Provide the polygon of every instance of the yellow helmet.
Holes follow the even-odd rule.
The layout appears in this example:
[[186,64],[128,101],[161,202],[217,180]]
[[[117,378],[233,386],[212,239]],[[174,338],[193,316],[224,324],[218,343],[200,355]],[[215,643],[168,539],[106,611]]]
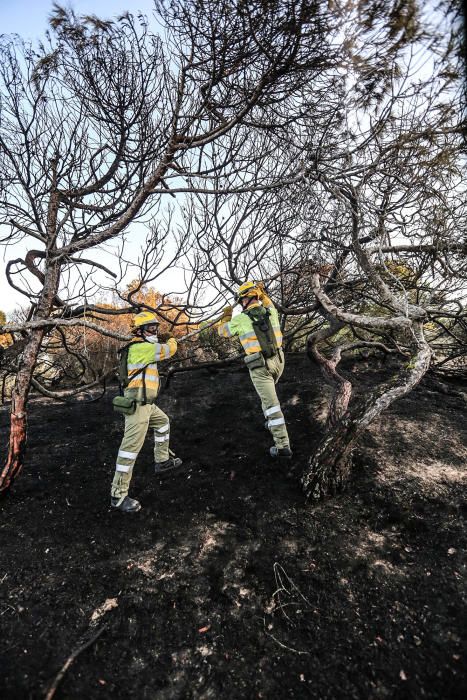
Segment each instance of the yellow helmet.
[[257,283],[252,281],[247,281],[241,285],[238,289],[236,294],[236,298],[237,304],[241,298],[250,297],[254,297],[258,296],[258,290]]
[[134,329],[142,327],[146,325],[158,324],[160,323],[156,316],[153,312],[147,311],[142,311],[134,317],[133,321],[133,325]]

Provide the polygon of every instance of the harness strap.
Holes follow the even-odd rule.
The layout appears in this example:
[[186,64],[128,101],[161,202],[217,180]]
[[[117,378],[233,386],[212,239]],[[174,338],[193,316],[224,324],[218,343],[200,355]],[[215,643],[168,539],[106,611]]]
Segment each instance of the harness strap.
[[261,312],[258,313],[258,309],[247,310],[243,312],[250,318],[261,349],[261,351],[266,360],[273,357],[277,354],[279,349],[270,317],[270,310],[260,306]]

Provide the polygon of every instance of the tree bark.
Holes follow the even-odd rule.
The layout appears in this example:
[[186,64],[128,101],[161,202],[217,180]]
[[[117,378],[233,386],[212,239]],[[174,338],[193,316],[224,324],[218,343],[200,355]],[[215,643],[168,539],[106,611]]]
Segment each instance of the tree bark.
[[[13,482],[22,469],[27,439],[27,403],[32,379],[45,331],[44,327],[31,330],[25,344],[12,395],[10,422],[9,448],[7,458],[0,475],[0,495],[4,495],[10,489]],[[48,263],[46,269],[43,288],[34,318],[43,319],[50,315],[58,289],[60,274],[60,263]]]
[[326,381],[333,389],[333,395],[330,401],[325,428],[326,432],[335,426],[346,411],[352,395],[352,383],[337,372],[337,366],[341,358],[341,348],[337,348],[330,359],[324,356],[318,349],[317,342],[333,335],[337,332],[342,325],[336,323],[329,328],[309,336],[307,343],[307,354],[310,360],[315,361],[319,366]]
[[417,349],[407,365],[400,373],[357,401],[344,414],[337,423],[328,430],[318,444],[311,458],[302,479],[302,484],[308,499],[317,500],[329,495],[333,495],[344,487],[348,479],[350,468],[350,453],[362,431],[393,402],[408,393],[422,378],[429,368],[432,351],[424,338],[421,324],[417,324]]

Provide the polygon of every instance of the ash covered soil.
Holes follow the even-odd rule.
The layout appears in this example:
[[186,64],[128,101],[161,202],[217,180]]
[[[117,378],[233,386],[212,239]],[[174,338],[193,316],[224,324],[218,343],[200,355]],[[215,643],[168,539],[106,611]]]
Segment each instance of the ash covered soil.
[[[321,432],[327,393],[317,370],[302,356],[289,357],[279,390],[295,454],[292,464],[275,464],[266,456],[271,440],[264,428],[259,403],[245,371],[199,372],[175,376],[159,404],[172,418],[172,446],[188,467],[180,476],[159,481],[152,473],[152,440],[150,434],[137,463],[131,494],[141,500],[144,509],[130,517],[109,510],[109,489],[124,421],[111,410],[112,391],[99,402],[66,405],[39,398],[31,398],[27,463],[12,492],[0,505],[0,697],[5,698],[42,698],[67,658],[98,631],[103,633],[69,667],[54,696],[58,699],[136,698],[142,700],[245,698],[454,698],[467,698],[465,544],[467,427],[465,419],[466,381],[442,385],[429,378],[375,422],[358,443],[349,490],[318,505],[306,505],[298,479]],[[387,370],[358,367],[359,392],[387,376]],[[3,408],[0,418],[5,428],[8,416]]]

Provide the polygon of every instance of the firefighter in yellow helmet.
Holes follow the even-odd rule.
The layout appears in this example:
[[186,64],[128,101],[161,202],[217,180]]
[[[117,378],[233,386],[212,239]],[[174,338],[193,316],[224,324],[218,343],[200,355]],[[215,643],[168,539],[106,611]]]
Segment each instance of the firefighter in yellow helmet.
[[238,336],[245,353],[244,359],[249,371],[252,382],[260,398],[264,415],[275,444],[270,449],[270,455],[275,458],[291,458],[292,454],[284,418],[277,395],[275,386],[284,370],[284,354],[282,348],[282,336],[277,310],[265,291],[262,283],[247,281],[239,287],[235,300],[242,306],[242,313],[232,318],[232,306],[225,308],[218,327],[219,336],[226,338]]
[[148,311],[144,311],[134,316],[133,327],[134,340],[124,349],[126,359],[127,383],[123,396],[131,400],[129,412],[125,416],[125,430],[116,461],[116,468],[111,491],[111,507],[125,513],[139,512],[141,505],[137,500],[129,497],[128,492],[134,465],[149,428],[153,428],[155,441],[154,454],[156,475],[161,476],[174,471],[182,465],[182,459],[170,455],[169,448],[170,422],[168,417],[155,403],[159,388],[159,379],[157,362],[170,358],[177,351],[177,342],[173,337],[164,342],[159,342],[158,333],[159,323],[155,314]]

